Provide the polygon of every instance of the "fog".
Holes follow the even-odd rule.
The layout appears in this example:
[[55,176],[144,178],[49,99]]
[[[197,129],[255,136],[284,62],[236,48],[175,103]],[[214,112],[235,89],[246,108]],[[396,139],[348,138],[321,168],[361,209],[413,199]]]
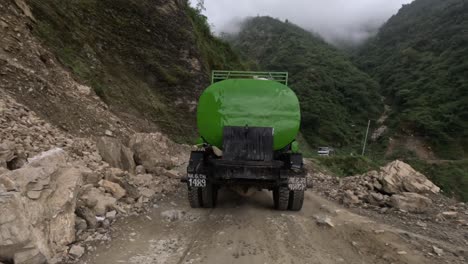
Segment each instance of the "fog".
[[[204,5],[206,9],[204,12],[213,26],[213,30],[218,34],[222,32],[235,33],[239,28],[239,22],[245,18],[259,15],[264,16],[266,15],[284,20],[286,19],[308,30],[313,31],[319,34],[326,40],[333,43],[341,43],[346,42],[350,44],[355,44],[361,42],[376,32],[379,27],[389,18],[399,10],[403,4],[409,3],[413,0],[288,0],[239,0],[235,1],[229,0],[205,0]],[[192,3],[197,2],[197,0],[192,0]]]

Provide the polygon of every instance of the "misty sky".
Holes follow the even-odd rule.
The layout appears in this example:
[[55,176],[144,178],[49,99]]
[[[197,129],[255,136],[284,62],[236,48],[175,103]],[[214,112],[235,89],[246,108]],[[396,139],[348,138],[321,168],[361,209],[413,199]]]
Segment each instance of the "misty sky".
[[[402,5],[413,1],[411,0],[235,0],[205,0],[205,5],[206,9],[205,14],[208,18],[210,23],[214,25],[215,32],[219,33],[224,31],[232,33],[236,31],[237,27],[239,21],[246,17],[259,15],[262,16],[267,15],[284,20],[286,18],[304,28],[318,33],[328,41],[346,40],[356,42],[366,38],[373,31],[399,10]],[[193,4],[196,0],[191,0]]]

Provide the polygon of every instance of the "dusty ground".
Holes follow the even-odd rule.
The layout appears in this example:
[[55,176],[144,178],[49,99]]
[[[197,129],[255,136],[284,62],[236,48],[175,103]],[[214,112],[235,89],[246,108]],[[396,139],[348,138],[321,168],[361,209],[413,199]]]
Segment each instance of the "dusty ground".
[[[159,263],[326,263],[465,263],[455,256],[442,258],[428,255],[433,245],[444,246],[442,242],[403,231],[354,214],[322,198],[310,191],[307,192],[304,208],[301,212],[279,212],[272,209],[272,200],[269,192],[258,192],[251,197],[242,197],[228,190],[221,190],[218,208],[212,209],[190,209],[185,198],[185,191],[182,187],[179,192],[156,203],[150,214],[124,219],[114,226],[113,239],[110,243],[98,245],[96,251],[90,253],[82,259],[80,263],[97,263],[101,264],[126,263],[144,264]],[[329,216],[335,227],[317,225],[316,217]]]

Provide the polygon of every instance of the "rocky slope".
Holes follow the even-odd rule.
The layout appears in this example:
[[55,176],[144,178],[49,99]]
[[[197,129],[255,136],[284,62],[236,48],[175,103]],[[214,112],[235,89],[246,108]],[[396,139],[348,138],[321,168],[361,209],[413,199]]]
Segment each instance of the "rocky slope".
[[145,210],[153,199],[164,192],[171,192],[178,183],[181,175],[176,169],[182,166],[188,158],[190,147],[177,145],[159,133],[148,134],[142,133],[131,134],[128,147],[115,137],[106,136],[95,139],[85,137],[79,138],[56,127],[37,116],[35,112],[18,103],[3,91],[0,91],[0,135],[2,140],[0,144],[0,201],[2,214],[0,216],[0,261],[19,263],[57,263],[67,259],[80,257],[86,249],[76,243],[83,241],[99,241],[108,239],[109,226],[115,219],[126,215],[137,214]]
[[189,6],[186,0],[128,1],[48,1],[28,0],[34,20],[27,23],[30,29],[80,81],[93,89],[101,99],[105,101],[113,111],[124,117],[131,115],[128,119],[137,117],[151,123],[156,123],[160,129],[175,138],[186,141],[191,139],[195,134],[193,119],[196,99],[208,83],[211,69],[241,68],[239,60],[227,45],[212,35],[205,18]]
[[318,171],[312,162],[307,165],[311,174],[309,179],[310,184],[314,186],[318,193],[351,209],[355,212],[372,218],[379,222],[387,223],[394,227],[442,241],[448,242],[442,251],[428,248],[428,256],[440,256],[449,254],[464,262],[467,257],[467,251],[462,249],[468,245],[468,205],[440,194],[440,189],[430,181],[422,174],[416,171],[406,163],[399,161],[394,161],[377,170],[363,174],[343,178],[335,177],[324,171]]
[[81,246],[83,242],[102,241],[108,239],[109,226],[118,218],[128,215],[141,213],[149,207],[151,201],[164,193],[171,192],[178,183],[181,173],[177,171],[188,158],[190,147],[176,144],[160,133],[136,133],[136,131],[157,131],[155,126],[143,119],[135,118],[131,112],[119,112],[119,117],[96,95],[93,89],[76,81],[49,50],[32,33],[37,21],[32,14],[29,6],[22,0],[0,3],[0,101],[0,223],[0,262],[13,263],[60,263],[78,258],[90,248]]

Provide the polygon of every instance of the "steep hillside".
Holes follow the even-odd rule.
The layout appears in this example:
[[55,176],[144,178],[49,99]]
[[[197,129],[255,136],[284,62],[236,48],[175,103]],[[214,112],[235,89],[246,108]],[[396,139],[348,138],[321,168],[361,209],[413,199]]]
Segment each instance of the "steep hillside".
[[244,59],[258,64],[261,70],[288,71],[290,75],[290,85],[296,92],[301,103],[302,113],[302,131],[305,138],[312,146],[329,145],[340,147],[349,147],[358,145],[362,142],[368,118],[375,118],[383,109],[380,97],[377,92],[379,86],[370,77],[356,68],[344,54],[327,44],[323,40],[291,23],[285,23],[269,17],[257,17],[246,20],[241,31],[238,35],[229,37],[230,42],[234,45],[234,48],[242,54]]
[[181,0],[132,1],[122,0],[113,1],[107,0],[65,1],[41,0],[27,0],[36,21],[32,26],[33,31],[77,77],[80,81],[92,87],[97,94],[117,113],[129,113],[155,123],[163,130],[178,139],[186,140],[195,134],[193,113],[199,93],[205,88],[211,68],[224,69],[241,68],[239,60],[228,45],[212,36],[205,17],[189,6],[187,1]]
[[395,133],[405,136],[412,135],[423,139],[431,144],[436,154],[442,158],[455,158],[466,157],[468,153],[468,37],[466,30],[468,26],[468,2],[464,0],[416,0],[412,4],[406,5],[382,27],[377,36],[360,51],[357,61],[364,70],[368,72],[379,82],[392,110],[388,123]]

